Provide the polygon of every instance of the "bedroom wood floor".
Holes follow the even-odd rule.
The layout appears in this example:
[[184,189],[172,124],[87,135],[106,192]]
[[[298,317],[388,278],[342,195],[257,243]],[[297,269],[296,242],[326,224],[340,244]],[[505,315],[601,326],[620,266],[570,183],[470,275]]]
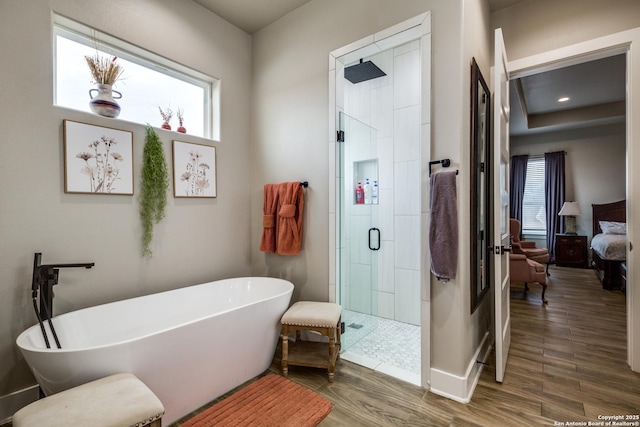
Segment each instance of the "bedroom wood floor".
[[[482,373],[471,402],[467,404],[458,403],[399,380],[343,360],[338,362],[334,384],[329,384],[324,370],[291,366],[288,377],[324,396],[333,404],[332,412],[320,423],[321,427],[348,426],[552,426],[556,423],[599,421],[598,415],[640,415],[640,374],[633,373],[626,364],[626,305],[624,295],[619,291],[603,291],[593,270],[551,267],[547,291],[548,305],[540,305],[541,287],[532,283],[525,297],[522,285],[514,284],[512,291],[512,342],[504,382],[500,384],[494,381],[493,354]],[[269,370],[280,374],[279,362],[274,362]]]

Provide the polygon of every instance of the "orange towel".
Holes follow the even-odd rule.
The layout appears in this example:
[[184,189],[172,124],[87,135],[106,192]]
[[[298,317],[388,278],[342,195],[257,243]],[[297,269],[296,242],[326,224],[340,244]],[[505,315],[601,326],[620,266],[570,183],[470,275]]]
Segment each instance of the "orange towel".
[[264,191],[263,214],[263,231],[260,246],[260,250],[264,252],[275,252],[276,248],[276,221],[275,217],[277,213],[278,203],[278,196],[279,184],[264,184]]
[[276,254],[281,255],[297,255],[300,253],[302,241],[302,224],[304,201],[304,194],[302,186],[300,182],[286,182],[280,184],[278,190],[276,233]]

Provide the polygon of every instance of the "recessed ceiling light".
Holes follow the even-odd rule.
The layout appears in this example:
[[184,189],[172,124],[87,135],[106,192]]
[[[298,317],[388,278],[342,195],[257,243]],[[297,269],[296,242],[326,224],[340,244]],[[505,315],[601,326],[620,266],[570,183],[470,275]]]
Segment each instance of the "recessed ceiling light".
[[558,99],[558,102],[566,102],[570,100],[570,98],[568,97],[562,97]]

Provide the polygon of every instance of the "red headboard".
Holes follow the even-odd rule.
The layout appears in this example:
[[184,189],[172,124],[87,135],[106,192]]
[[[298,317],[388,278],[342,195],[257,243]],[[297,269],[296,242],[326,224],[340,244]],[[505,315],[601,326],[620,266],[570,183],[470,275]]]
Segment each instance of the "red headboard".
[[602,232],[600,228],[599,221],[603,221],[626,222],[626,200],[621,200],[621,201],[605,204],[592,204],[593,236]]

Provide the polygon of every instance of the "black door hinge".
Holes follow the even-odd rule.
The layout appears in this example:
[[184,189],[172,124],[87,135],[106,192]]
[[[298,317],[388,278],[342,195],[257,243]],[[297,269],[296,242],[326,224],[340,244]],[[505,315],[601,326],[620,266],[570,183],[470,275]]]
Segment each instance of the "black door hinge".
[[345,134],[344,131],[337,131],[337,142],[344,142],[345,138]]

